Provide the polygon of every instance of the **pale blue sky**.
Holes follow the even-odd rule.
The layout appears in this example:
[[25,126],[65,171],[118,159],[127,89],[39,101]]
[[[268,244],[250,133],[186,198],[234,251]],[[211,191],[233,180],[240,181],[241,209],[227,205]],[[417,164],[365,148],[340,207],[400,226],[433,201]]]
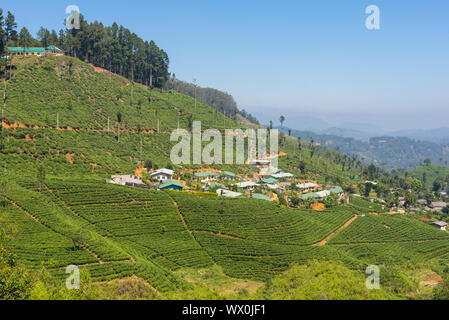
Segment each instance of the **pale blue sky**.
[[[278,119],[281,112],[287,116],[295,114],[310,114],[333,123],[351,122],[374,122],[388,128],[435,127],[449,125],[449,0],[410,1],[402,0],[387,1],[331,0],[295,0],[289,1],[241,0],[113,1],[63,1],[59,0],[37,1],[21,0],[0,5],[15,14],[19,27],[26,26],[34,35],[42,24],[49,29],[61,29],[67,5],[76,4],[88,21],[98,20],[109,26],[114,21],[125,26],[146,40],[153,40],[168,53],[171,61],[170,69],[178,78],[190,81],[196,77],[199,85],[213,87],[229,92],[234,96],[239,106],[257,114],[262,120]],[[380,8],[381,30],[371,32],[365,28],[365,7],[373,4]]]

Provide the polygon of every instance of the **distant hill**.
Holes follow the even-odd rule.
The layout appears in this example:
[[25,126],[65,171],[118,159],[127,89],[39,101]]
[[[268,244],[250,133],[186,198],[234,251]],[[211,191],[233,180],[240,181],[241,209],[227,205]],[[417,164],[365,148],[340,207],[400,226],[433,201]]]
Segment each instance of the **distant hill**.
[[409,172],[410,175],[424,182],[428,188],[432,188],[434,181],[438,178],[445,180],[449,177],[449,167],[445,166],[437,165],[432,165],[428,166],[421,166]]
[[449,144],[449,127],[444,127],[440,128],[426,130],[421,129],[417,130],[406,130],[391,132],[390,135],[397,136],[404,136],[416,139],[428,141],[438,143]]
[[[390,170],[393,169],[402,168],[410,170],[422,165],[425,158],[430,158],[433,163],[446,164],[449,160],[449,148],[443,145],[426,141],[419,141],[404,137],[371,137],[367,141],[363,141],[350,137],[342,137],[337,135],[319,134],[309,131],[303,131],[291,130],[292,136],[299,137],[304,140],[310,141],[311,137],[318,144],[349,155],[356,155],[358,158],[367,163],[372,163]],[[288,133],[289,128],[283,128],[282,131]]]

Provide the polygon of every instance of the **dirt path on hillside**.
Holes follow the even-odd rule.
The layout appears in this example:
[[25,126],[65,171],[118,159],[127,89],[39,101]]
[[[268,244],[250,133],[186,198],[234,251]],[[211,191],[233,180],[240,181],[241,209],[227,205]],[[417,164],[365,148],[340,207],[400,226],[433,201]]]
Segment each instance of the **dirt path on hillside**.
[[328,236],[324,239],[314,244],[311,245],[313,246],[322,246],[326,245],[329,240],[341,231],[349,226],[353,221],[357,219],[358,216],[356,214],[354,217],[349,220],[342,226],[340,228],[333,232]]
[[243,240],[242,238],[237,236],[226,234],[224,234],[220,232],[215,232],[204,230],[192,230],[192,232],[197,232],[208,233],[217,236],[232,239],[239,240]]
[[[4,197],[6,200],[16,207],[22,211],[36,222],[40,224],[54,232],[66,238],[70,239],[64,234],[52,228],[38,219],[38,218],[17,203],[13,200],[7,197]],[[100,264],[103,264],[103,262],[97,254],[88,248],[84,245],[80,244],[81,247],[88,252],[98,260]]]
[[217,264],[215,260],[209,253],[201,244],[197,239],[194,234],[192,230],[190,230],[185,219],[184,215],[178,205],[177,201],[168,194],[167,193],[168,196],[172,201],[175,207],[178,212],[181,219],[187,231],[195,242],[197,243],[199,247],[203,249],[207,256],[209,256],[211,260],[213,263]]
[[[62,127],[57,128],[57,127],[48,126],[28,125],[18,122],[11,123],[4,121],[2,124],[3,127],[7,129],[23,128],[35,130],[40,130],[45,129],[63,131],[78,131],[101,132],[109,132],[116,133],[117,131],[114,127],[108,130],[103,128],[104,129],[85,128],[79,127],[75,128],[70,126]],[[141,133],[150,135],[155,133],[155,129],[142,129]],[[132,133],[137,134],[138,130],[125,129],[120,129],[120,133]],[[160,129],[159,133],[166,133],[168,132]]]

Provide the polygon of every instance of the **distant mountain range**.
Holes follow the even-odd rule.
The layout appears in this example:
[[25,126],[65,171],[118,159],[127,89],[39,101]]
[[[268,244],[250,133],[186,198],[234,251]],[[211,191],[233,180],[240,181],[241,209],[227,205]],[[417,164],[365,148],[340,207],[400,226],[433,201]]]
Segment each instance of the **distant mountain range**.
[[[423,164],[423,161],[428,158],[434,163],[446,166],[449,162],[449,144],[445,144],[426,141],[417,140],[406,137],[383,136],[371,137],[355,130],[332,128],[323,131],[334,134],[317,133],[310,131],[302,131],[286,128],[275,127],[286,133],[291,129],[291,135],[309,141],[312,139],[321,145],[346,154],[355,155],[364,162],[368,163],[372,163],[390,170],[393,169],[403,168],[408,170],[413,169]],[[357,139],[352,136],[359,135]]]
[[444,127],[440,128],[426,130],[420,129],[410,130],[406,130],[391,132],[390,135],[395,136],[402,136],[420,140],[446,144],[449,143],[449,127]]
[[[367,122],[339,122],[331,123],[311,114],[298,113],[300,114],[286,115],[287,120],[283,125],[304,132],[309,131],[317,134],[332,135],[352,138],[363,141],[368,142],[370,138],[379,136],[400,137],[404,137],[416,140],[427,141],[440,144],[449,144],[449,127],[445,127],[429,129],[388,130],[378,125]],[[260,111],[256,111],[252,113],[259,121],[267,126],[271,119],[277,126],[279,123],[279,117]]]

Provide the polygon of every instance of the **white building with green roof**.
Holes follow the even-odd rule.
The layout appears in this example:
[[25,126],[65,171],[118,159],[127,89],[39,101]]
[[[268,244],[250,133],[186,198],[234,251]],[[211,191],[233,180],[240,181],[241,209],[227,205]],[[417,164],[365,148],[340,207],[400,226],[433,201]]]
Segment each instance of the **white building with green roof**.
[[51,45],[45,48],[43,47],[7,47],[7,56],[11,55],[16,56],[27,56],[31,55],[38,56],[44,56],[47,54],[62,54],[65,52],[64,51],[53,45]]

